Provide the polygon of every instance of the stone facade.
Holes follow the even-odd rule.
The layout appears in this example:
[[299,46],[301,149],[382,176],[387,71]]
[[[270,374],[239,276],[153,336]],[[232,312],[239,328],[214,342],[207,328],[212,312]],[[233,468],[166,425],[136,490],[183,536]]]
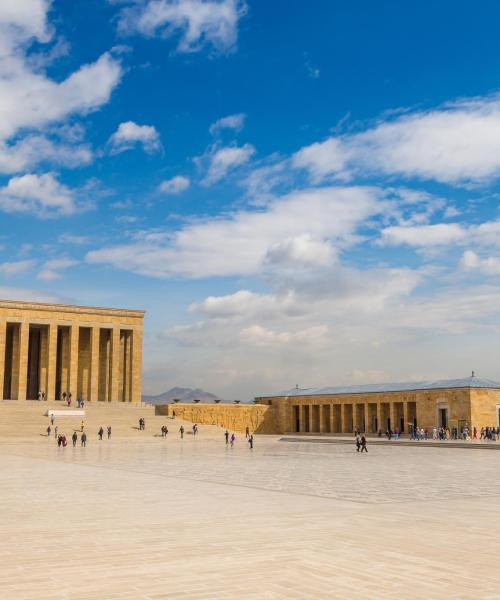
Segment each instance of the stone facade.
[[356,429],[370,433],[397,428],[403,432],[408,432],[413,425],[431,430],[435,426],[455,427],[459,430],[464,426],[479,428],[499,425],[500,384],[498,388],[452,387],[448,388],[385,392],[377,392],[305,395],[262,397],[256,398],[256,403],[273,407],[276,425],[276,433],[351,433]]
[[265,405],[217,404],[187,404],[180,403],[176,404],[162,405],[156,407],[156,415],[173,416],[174,411],[177,418],[183,419],[194,423],[219,426],[237,432],[245,432],[247,426],[252,433],[260,433],[271,434],[277,432],[277,425],[273,407]]
[[87,401],[128,402],[141,402],[142,364],[142,334],[144,311],[126,310],[11,301],[0,301],[0,398],[16,400],[37,399],[39,392],[43,392],[45,399],[50,401],[62,399],[64,393],[71,393],[74,401],[79,397]]

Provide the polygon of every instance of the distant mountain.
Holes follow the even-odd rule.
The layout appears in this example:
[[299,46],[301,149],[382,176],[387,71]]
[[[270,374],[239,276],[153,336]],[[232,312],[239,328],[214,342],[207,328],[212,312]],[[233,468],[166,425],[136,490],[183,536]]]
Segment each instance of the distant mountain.
[[168,403],[175,399],[178,399],[182,402],[191,402],[195,399],[198,399],[202,402],[213,402],[220,399],[217,396],[201,389],[194,389],[188,388],[174,387],[169,390],[158,395],[151,396],[147,395],[142,395],[142,401],[152,404],[163,404]]

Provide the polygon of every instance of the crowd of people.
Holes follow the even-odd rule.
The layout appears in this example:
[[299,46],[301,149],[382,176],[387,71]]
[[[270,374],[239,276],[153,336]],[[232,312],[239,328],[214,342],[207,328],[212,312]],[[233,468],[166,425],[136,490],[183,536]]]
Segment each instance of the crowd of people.
[[[59,447],[66,447],[68,444],[68,440],[65,434],[60,432],[58,427],[55,423],[55,417],[53,413],[50,413],[50,423],[47,428],[47,437],[51,438],[52,431]],[[85,430],[85,423],[83,419],[81,422],[80,431],[74,430],[71,439],[74,448],[77,444],[79,439],[82,447],[86,447],[87,439],[87,434]],[[98,439],[103,440],[106,432],[108,441],[112,434],[112,426],[107,426],[106,431],[102,425],[97,432]],[[236,440],[235,432],[230,435],[227,429],[224,435],[226,445],[234,448]],[[246,427],[245,436],[249,449],[253,449],[254,445],[254,438],[248,427]],[[168,429],[167,425],[163,424],[160,429],[160,434],[162,438],[166,438],[168,434]],[[145,419],[141,417],[138,422],[140,431],[145,431],[146,427]],[[193,423],[191,433],[195,438],[198,433],[198,423]],[[183,439],[185,431],[184,425],[181,424],[179,431],[181,440]],[[365,452],[366,450],[366,443],[365,441]],[[80,439],[77,435],[80,434]]]
[[[409,427],[409,436],[410,440],[418,441],[431,439],[437,441],[459,440],[466,441],[477,440],[492,441],[496,441],[500,439],[500,427],[483,427],[480,429],[465,425],[459,428],[455,427],[438,427],[436,426],[431,429],[413,426]],[[387,429],[384,436],[389,440],[393,439],[398,440],[401,436],[401,431],[397,428],[393,429]],[[378,430],[378,437],[381,438],[384,434],[382,430]],[[356,438],[360,433],[357,429],[354,433]]]
[[[65,433],[59,432],[59,428],[58,425],[54,425],[55,421],[54,413],[51,413],[50,418],[50,423],[47,428],[47,437],[50,438],[53,430],[58,447],[65,447],[69,444]],[[73,429],[73,433],[71,437],[73,447],[77,446],[78,438],[78,434],[80,434],[80,443],[82,447],[86,447],[87,439],[87,434],[85,430],[85,423],[82,419],[79,431]],[[97,433],[99,440],[103,440],[105,431],[101,425]],[[112,428],[110,425],[106,427],[107,439],[111,439],[112,433]]]

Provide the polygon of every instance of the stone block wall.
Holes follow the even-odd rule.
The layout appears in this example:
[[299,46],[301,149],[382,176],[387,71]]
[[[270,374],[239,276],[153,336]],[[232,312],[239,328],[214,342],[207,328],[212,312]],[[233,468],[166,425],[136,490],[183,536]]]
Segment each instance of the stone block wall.
[[156,406],[156,414],[168,416],[172,416],[175,410],[176,417],[195,423],[219,426],[235,432],[245,432],[247,426],[252,433],[267,434],[281,433],[276,420],[274,407],[262,405],[230,404],[189,404],[179,403]]

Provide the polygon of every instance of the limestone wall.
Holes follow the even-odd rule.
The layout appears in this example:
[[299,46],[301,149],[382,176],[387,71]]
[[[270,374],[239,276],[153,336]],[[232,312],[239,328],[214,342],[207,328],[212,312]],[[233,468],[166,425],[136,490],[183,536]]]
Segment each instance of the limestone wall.
[[274,407],[264,405],[208,404],[187,404],[180,403],[176,404],[160,405],[156,407],[156,414],[170,416],[175,412],[176,417],[195,423],[220,426],[231,431],[242,432],[248,427],[252,433],[266,434],[281,433],[276,422]]
[[475,389],[471,391],[472,405],[472,424],[478,428],[492,426],[496,427],[499,423],[500,391],[491,389]]

